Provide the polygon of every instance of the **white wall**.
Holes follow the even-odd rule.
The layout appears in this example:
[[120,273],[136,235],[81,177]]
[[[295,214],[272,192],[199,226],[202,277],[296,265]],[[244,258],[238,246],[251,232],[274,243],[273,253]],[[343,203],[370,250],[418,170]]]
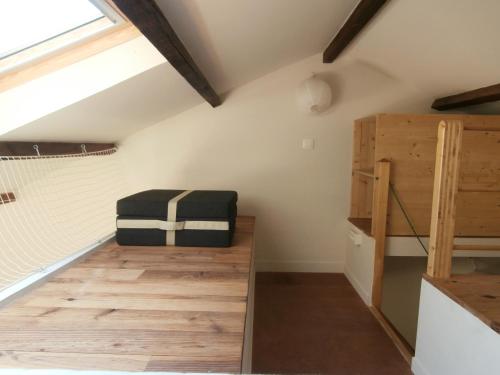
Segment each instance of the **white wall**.
[[485,375],[500,374],[500,335],[493,330],[469,312],[446,296],[427,281],[423,280],[421,291],[416,353],[412,363],[412,370],[417,375]]
[[[428,107],[428,99],[377,69],[363,62],[344,58],[333,64],[322,64],[320,55],[316,55],[256,80],[230,93],[221,106],[215,109],[203,104],[128,137],[122,145],[122,149],[128,156],[129,179],[137,190],[152,188],[233,189],[240,193],[239,213],[257,216],[257,269],[304,271],[343,271],[350,185],[352,124],[354,119],[377,112],[390,111],[425,111]],[[295,102],[295,88],[313,72],[328,81],[334,90],[334,105],[327,113],[314,117],[300,113]],[[316,148],[311,151],[301,150],[302,138],[315,138]]]

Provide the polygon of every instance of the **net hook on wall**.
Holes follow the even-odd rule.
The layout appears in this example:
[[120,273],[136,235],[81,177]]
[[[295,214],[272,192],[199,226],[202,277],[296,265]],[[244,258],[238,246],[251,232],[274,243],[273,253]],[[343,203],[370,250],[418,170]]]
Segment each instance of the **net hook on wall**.
[[38,157],[42,156],[41,155],[39,149],[39,147],[36,143],[35,145],[34,143],[33,148],[36,152]]
[[86,146],[85,144],[81,144],[82,154],[87,154]]

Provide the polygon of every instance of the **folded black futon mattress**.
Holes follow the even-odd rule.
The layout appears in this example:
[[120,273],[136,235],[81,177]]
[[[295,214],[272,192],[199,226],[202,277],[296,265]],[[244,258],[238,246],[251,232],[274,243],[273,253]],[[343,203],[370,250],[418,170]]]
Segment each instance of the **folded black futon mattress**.
[[117,202],[117,225],[116,240],[119,245],[158,246],[166,245],[187,246],[222,247],[231,246],[237,213],[237,193],[233,191],[179,190],[149,190],[126,197]]

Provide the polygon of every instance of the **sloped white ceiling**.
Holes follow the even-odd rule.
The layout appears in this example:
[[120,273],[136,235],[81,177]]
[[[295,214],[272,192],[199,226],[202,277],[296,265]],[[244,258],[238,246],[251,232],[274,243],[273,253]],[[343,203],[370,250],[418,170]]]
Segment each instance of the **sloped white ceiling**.
[[[341,57],[372,66],[422,95],[429,97],[429,109],[434,98],[500,82],[500,48],[498,48],[500,0],[391,0],[346,50]],[[322,51],[356,5],[356,0],[156,0],[202,70],[219,93],[225,93],[243,84],[289,64]],[[98,94],[11,132],[0,138],[16,140],[72,140],[117,141],[161,119],[167,118],[199,104],[202,100],[170,66],[155,68]],[[467,112],[486,113],[498,113],[499,104],[469,108]]]
[[361,36],[347,52],[351,57],[367,60],[402,80],[407,82],[420,90],[431,93],[436,97],[449,95],[494,84],[500,82],[500,48],[498,42],[500,34],[500,23],[497,18],[500,13],[500,0],[417,0],[391,0],[383,9],[375,21],[366,28]]
[[169,64],[165,63],[83,100],[21,127],[7,134],[0,138],[13,141],[30,140],[38,141],[113,142],[124,138],[134,132],[203,102],[202,98],[179,76]]
[[[319,52],[328,42],[332,35],[343,23],[356,4],[357,0],[160,0],[158,3],[196,61],[216,90],[222,94],[226,91],[293,62]],[[173,68],[162,67],[143,73],[125,82],[30,123],[0,137],[4,140],[88,140],[103,141],[120,140],[139,129],[149,126],[154,122],[172,116],[204,101],[193,89],[178,80],[183,80]]]
[[345,21],[360,0],[207,0],[155,0],[176,31],[217,92],[222,93],[248,82],[286,65],[322,51]]

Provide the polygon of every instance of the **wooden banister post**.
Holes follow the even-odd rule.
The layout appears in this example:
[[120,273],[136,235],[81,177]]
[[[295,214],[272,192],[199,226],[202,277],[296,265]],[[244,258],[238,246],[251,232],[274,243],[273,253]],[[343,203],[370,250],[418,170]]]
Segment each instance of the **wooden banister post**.
[[375,177],[373,198],[372,219],[372,234],[375,240],[374,275],[372,289],[372,305],[380,309],[382,297],[382,285],[384,264],[386,231],[389,194],[390,168],[390,162],[386,160],[376,161],[374,173]]
[[431,222],[430,232],[429,253],[427,270],[427,274],[432,277],[439,278],[449,278],[451,274],[451,265],[452,261],[455,224],[456,198],[458,191],[459,174],[463,129],[463,125],[462,121],[457,120],[441,121],[438,127],[438,141],[437,146]]

